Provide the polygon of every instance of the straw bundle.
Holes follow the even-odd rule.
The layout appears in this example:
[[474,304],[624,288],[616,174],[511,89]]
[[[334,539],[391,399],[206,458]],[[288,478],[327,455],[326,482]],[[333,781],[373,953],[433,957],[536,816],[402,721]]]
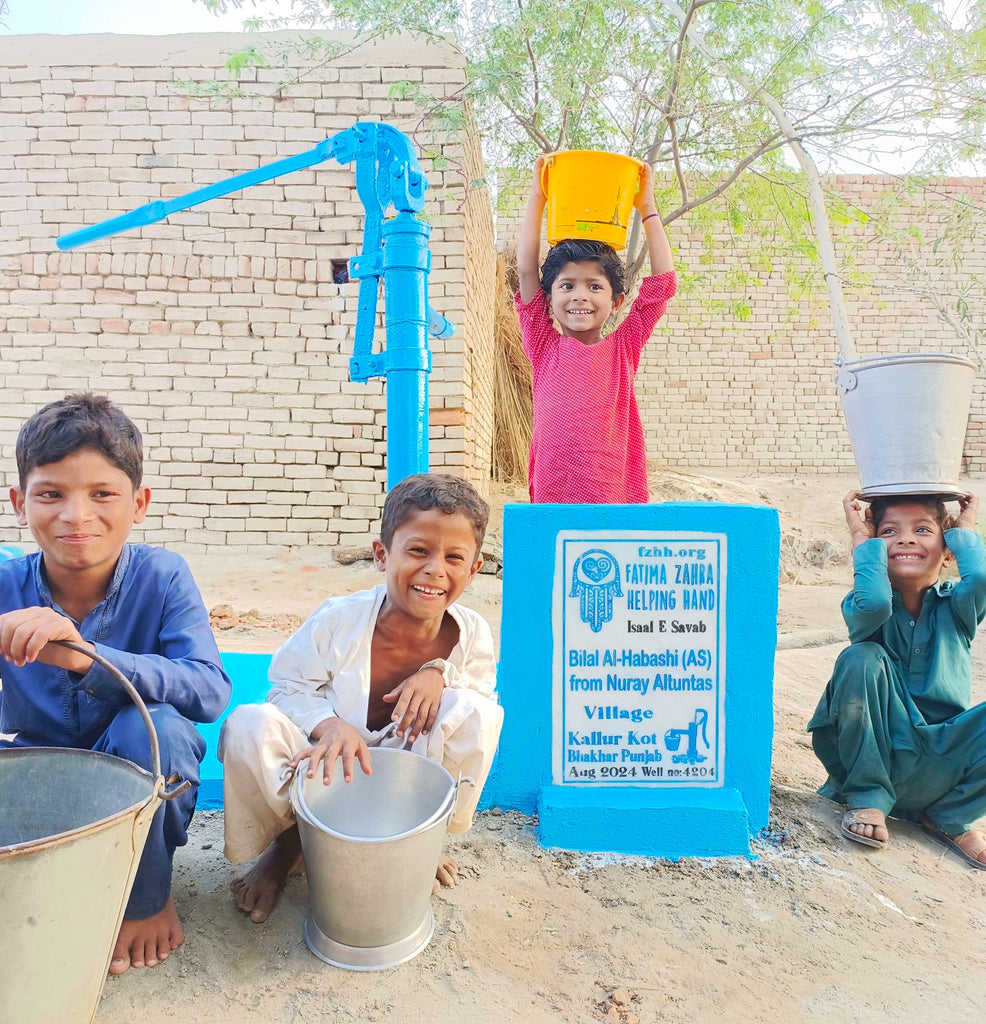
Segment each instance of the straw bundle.
[[512,297],[516,289],[516,257],[514,252],[497,257],[496,297],[494,307],[494,387],[493,478],[503,484],[526,484],[528,460],[533,421],[530,364],[522,349],[522,337]]

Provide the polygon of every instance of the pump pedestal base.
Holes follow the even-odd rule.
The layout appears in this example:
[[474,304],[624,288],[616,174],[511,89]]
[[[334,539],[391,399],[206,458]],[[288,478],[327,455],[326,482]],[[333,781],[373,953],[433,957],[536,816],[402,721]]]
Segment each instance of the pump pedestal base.
[[704,790],[690,789],[657,791],[643,788],[606,788],[598,791],[582,787],[548,786],[541,790],[538,806],[540,843],[547,847],[594,852],[618,850],[622,853],[676,859],[680,857],[749,856],[749,816],[740,792],[727,788]]

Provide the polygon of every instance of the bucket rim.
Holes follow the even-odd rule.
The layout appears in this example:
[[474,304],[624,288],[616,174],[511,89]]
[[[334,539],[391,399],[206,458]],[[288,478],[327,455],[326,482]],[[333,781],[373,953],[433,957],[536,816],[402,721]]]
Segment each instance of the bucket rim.
[[449,792],[438,811],[423,822],[404,832],[386,836],[374,837],[356,836],[338,831],[325,823],[316,819],[303,800],[303,796],[299,793],[300,806],[294,802],[292,786],[292,803],[297,818],[321,832],[345,843],[361,846],[379,846],[400,842],[421,834],[443,823],[445,816],[451,812],[455,794],[454,789]]
[[957,501],[966,493],[955,483],[944,483],[934,484],[904,481],[869,485],[862,488],[858,496],[861,500],[869,502],[876,498],[885,497],[905,497],[909,496],[936,497],[943,501]]
[[372,750],[371,757],[388,750],[387,756],[409,754],[431,764],[447,777],[449,784],[448,789],[437,810],[416,826],[401,833],[378,837],[363,837],[340,832],[316,818],[305,801],[303,789],[305,775],[296,769],[289,792],[289,798],[296,815],[314,828],[341,841],[356,845],[381,845],[402,841],[419,834],[442,822],[451,811],[457,795],[458,783],[440,763],[415,752],[396,748],[377,748]]
[[644,162],[638,158],[608,150],[570,149],[562,149],[549,152],[544,154],[545,160],[567,154],[578,155],[591,155],[596,156],[600,155],[609,156],[632,162],[642,168],[646,166]]
[[916,362],[920,363],[939,362],[964,366],[974,370],[978,369],[978,364],[969,358],[952,353],[940,352],[913,352],[884,355],[868,356],[849,361],[838,358],[835,363],[846,370],[853,372],[889,365],[912,363]]
[[9,755],[20,756],[49,755],[53,753],[72,756],[80,756],[117,762],[146,777],[150,784],[151,791],[147,799],[135,803],[112,814],[76,828],[21,843],[0,846],[0,861],[29,853],[52,849],[89,834],[95,834],[110,827],[124,817],[135,817],[156,799],[157,792],[152,774],[131,761],[103,752],[73,748],[51,747],[0,748],[0,761]]

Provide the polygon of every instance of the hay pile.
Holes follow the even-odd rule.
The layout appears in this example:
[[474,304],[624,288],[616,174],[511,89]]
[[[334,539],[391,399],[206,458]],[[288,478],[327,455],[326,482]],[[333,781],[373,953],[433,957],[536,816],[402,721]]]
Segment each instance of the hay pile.
[[496,296],[494,308],[494,394],[493,477],[500,484],[526,484],[529,452],[533,421],[530,364],[523,352],[521,333],[512,297],[518,288],[515,251],[497,256]]

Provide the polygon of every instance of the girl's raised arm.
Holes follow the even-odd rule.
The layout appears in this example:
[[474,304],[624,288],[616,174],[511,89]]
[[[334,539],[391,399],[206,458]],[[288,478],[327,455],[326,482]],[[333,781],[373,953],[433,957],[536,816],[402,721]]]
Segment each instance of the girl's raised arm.
[[652,275],[656,276],[674,270],[671,247],[655,204],[654,193],[653,171],[650,165],[645,165],[641,187],[635,198],[635,206],[640,214],[647,242]]
[[525,304],[529,303],[541,286],[539,267],[541,236],[541,224],[547,200],[541,188],[541,172],[544,160],[543,156],[538,158],[534,165],[532,187],[527,208],[518,238],[517,258],[521,300]]

